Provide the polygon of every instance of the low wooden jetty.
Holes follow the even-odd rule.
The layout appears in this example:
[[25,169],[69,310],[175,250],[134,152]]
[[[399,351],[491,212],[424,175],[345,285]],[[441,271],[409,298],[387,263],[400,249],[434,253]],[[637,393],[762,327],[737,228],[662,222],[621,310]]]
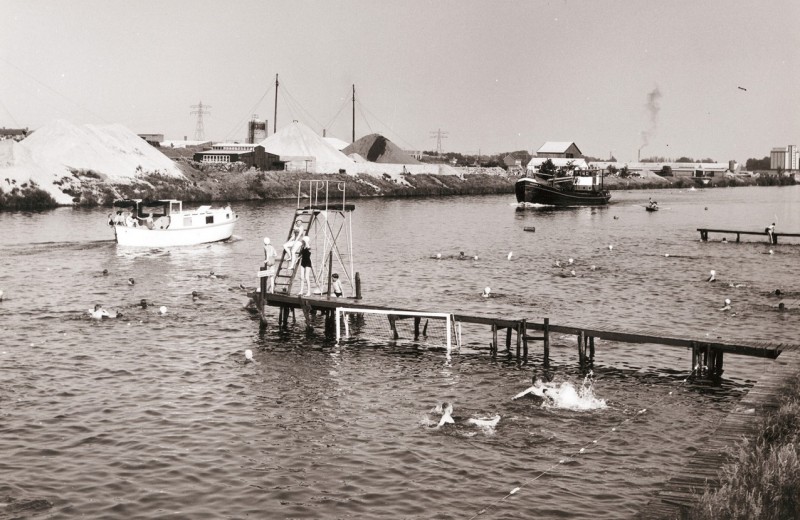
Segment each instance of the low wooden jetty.
[[770,372],[762,376],[712,434],[704,444],[697,444],[698,451],[689,459],[684,467],[675,469],[675,474],[634,517],[638,520],[652,520],[689,518],[688,513],[698,499],[707,490],[714,491],[720,488],[720,473],[722,466],[730,461],[728,448],[732,447],[745,438],[751,438],[756,435],[763,424],[765,416],[778,408],[777,396],[783,387],[800,374],[800,352],[793,351],[784,353],[770,367]]
[[[491,330],[490,355],[495,359],[500,353],[522,365],[528,364],[530,359],[529,341],[542,342],[542,361],[545,367],[549,366],[550,356],[550,334],[557,333],[576,336],[577,340],[577,361],[582,368],[588,368],[593,364],[596,353],[595,340],[599,339],[624,343],[658,345],[687,349],[691,351],[691,361],[688,372],[714,379],[722,376],[725,354],[775,359],[784,351],[800,352],[800,345],[782,343],[735,341],[717,339],[670,336],[643,330],[625,331],[606,324],[576,326],[550,323],[548,317],[539,322],[523,319],[514,319],[453,313],[454,323],[485,325]],[[395,331],[391,316],[392,311],[409,314],[428,314],[430,310],[399,308],[368,304],[357,298],[337,298],[324,295],[306,297],[281,293],[267,293],[259,303],[262,325],[266,326],[267,318],[265,308],[270,307],[279,307],[278,322],[282,327],[288,326],[288,319],[295,309],[302,310],[307,329],[312,331],[315,321],[314,316],[324,316],[325,332],[331,335],[335,329],[335,312],[337,308],[348,309],[371,309],[388,313],[391,328]]]
[[[767,241],[769,242],[769,234],[765,231],[733,230],[702,228],[696,228],[700,233],[701,241],[707,241],[709,233],[726,234],[736,234],[736,243],[740,242],[741,235],[755,235],[767,237]],[[772,245],[778,244],[779,237],[800,237],[800,233],[772,232]]]

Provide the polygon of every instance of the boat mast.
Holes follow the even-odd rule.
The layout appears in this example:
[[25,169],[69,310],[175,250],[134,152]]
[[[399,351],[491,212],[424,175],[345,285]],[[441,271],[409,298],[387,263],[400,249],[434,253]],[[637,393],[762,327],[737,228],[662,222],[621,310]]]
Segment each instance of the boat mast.
[[273,134],[276,133],[276,123],[277,111],[278,91],[279,83],[278,79],[278,75],[276,72],[275,89],[275,100],[274,104],[273,127]]
[[356,86],[354,82],[353,87],[353,139],[350,143],[355,143],[356,141]]

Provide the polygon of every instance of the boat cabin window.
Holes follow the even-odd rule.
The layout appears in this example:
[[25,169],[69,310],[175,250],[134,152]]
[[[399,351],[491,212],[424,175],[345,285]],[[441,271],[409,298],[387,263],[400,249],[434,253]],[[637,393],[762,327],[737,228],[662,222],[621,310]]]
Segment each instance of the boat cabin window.
[[140,205],[139,208],[138,215],[140,218],[144,218],[151,214],[155,218],[166,215],[166,207],[159,205]]
[[170,204],[170,208],[169,210],[170,214],[174,213],[178,213],[182,211],[182,207],[181,209],[182,203],[180,202],[171,202]]
[[206,224],[213,224],[214,222],[214,216],[212,215],[208,215],[210,216],[206,216]]

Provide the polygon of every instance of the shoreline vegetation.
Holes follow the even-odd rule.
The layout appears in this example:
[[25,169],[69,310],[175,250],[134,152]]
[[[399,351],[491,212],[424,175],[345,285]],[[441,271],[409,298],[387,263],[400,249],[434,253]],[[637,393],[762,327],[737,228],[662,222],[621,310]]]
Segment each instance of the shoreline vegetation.
[[[113,184],[106,182],[104,175],[91,171],[74,171],[68,190],[61,190],[73,197],[73,207],[110,206],[115,199],[129,198],[152,199],[174,198],[187,202],[204,203],[291,199],[296,197],[299,181],[314,180],[347,181],[347,199],[371,197],[430,197],[514,193],[514,184],[520,176],[494,173],[473,173],[461,175],[410,174],[398,177],[385,174],[381,177],[370,175],[320,174],[280,171],[263,171],[249,169],[239,162],[223,166],[202,164],[180,157],[175,161],[185,175],[182,180],[157,174],[146,174],[127,184]],[[42,188],[32,182],[13,187],[10,191],[0,190],[0,211],[31,211],[51,209],[61,206]],[[685,177],[661,177],[654,174],[648,177],[629,177],[605,176],[603,181],[606,188],[613,190],[662,189],[669,188],[683,189],[698,185],[694,179]],[[794,185],[793,176],[781,178],[774,175],[763,175],[755,178],[729,178],[713,179],[709,187]]]
[[776,520],[800,518],[800,376],[796,376],[781,390],[777,409],[765,416],[759,432],[754,438],[745,439],[730,449],[731,461],[720,470],[720,487],[715,491],[706,490],[687,517],[696,520],[744,520],[749,519]]

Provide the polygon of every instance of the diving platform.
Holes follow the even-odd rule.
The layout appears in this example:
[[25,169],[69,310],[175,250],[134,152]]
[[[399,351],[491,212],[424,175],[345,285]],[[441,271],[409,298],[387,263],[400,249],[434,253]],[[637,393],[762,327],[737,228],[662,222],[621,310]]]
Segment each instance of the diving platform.
[[[703,228],[696,228],[700,233],[701,241],[707,241],[709,233],[723,234],[736,235],[736,243],[740,242],[741,235],[754,235],[767,237],[766,238],[769,243],[769,234],[765,231],[737,230]],[[800,238],[800,233],[772,232],[772,244],[777,246],[779,237],[789,237]]]

